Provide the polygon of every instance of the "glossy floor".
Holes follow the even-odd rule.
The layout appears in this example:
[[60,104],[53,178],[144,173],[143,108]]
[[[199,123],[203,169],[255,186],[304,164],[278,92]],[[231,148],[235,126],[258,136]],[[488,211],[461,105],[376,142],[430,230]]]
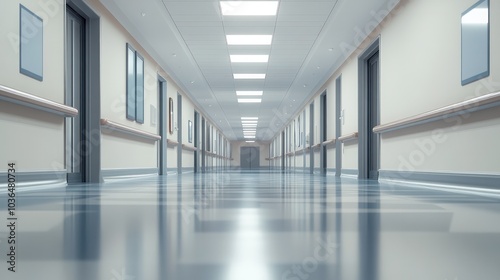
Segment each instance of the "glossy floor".
[[[477,280],[500,279],[500,199],[471,193],[457,193],[427,188],[380,184],[376,182],[296,174],[260,173],[224,173],[216,174],[149,177],[127,181],[108,182],[102,185],[84,185],[27,192],[18,191],[16,215],[16,273],[8,271],[8,227],[0,227],[0,279],[125,280],[183,279],[188,280],[292,280],[319,279],[366,280],[370,279],[393,280]],[[7,224],[6,196],[0,194],[2,224]]]

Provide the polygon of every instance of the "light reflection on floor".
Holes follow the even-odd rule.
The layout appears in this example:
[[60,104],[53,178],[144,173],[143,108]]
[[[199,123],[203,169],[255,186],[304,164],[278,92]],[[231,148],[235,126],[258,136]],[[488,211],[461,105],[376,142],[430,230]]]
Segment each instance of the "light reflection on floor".
[[[381,184],[376,182],[297,174],[263,173],[233,173],[152,177],[94,185],[82,185],[18,193],[16,273],[7,271],[7,227],[0,227],[0,279],[123,280],[157,279],[216,280],[303,280],[308,279],[377,280],[424,279],[428,280],[497,279],[500,274],[500,200],[492,197],[450,192],[435,189]],[[6,195],[0,194],[0,217],[2,224],[7,221]]]

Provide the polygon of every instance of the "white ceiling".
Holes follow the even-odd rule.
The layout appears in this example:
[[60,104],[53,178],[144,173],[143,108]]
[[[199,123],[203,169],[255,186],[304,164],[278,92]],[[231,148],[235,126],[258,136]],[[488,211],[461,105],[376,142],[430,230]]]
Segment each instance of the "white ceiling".
[[[100,0],[107,8],[182,88],[203,112],[223,133],[230,140],[244,140],[240,117],[259,117],[257,141],[267,141],[272,139],[283,127],[318,91],[345,59],[346,55],[340,48],[343,42],[354,46],[376,26],[372,23],[378,19],[374,14],[387,12],[388,5],[394,4],[395,0],[279,0],[278,16],[238,17],[221,16],[219,0]],[[244,35],[273,34],[272,46],[228,46],[225,35]],[[264,90],[261,104],[238,104],[235,90]],[[247,64],[230,62],[229,54],[263,54],[270,55],[268,63]],[[233,73],[266,73],[266,80],[234,80]],[[364,30],[363,35],[357,30]]]

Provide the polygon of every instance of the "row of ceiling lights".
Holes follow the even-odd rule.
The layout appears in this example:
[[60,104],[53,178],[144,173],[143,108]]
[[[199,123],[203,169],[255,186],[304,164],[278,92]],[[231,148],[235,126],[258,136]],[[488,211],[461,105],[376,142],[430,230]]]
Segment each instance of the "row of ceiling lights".
[[[222,16],[276,16],[278,8],[278,1],[220,1]],[[262,45],[272,45],[273,35],[226,35],[227,45],[247,45],[251,46]],[[258,117],[241,117],[244,139],[256,139],[256,131],[258,124]],[[269,55],[230,55],[231,63],[267,63],[269,60]],[[260,73],[246,74],[242,73],[234,74],[234,79],[266,79],[266,74]],[[237,97],[254,97],[263,95],[263,91],[236,91]],[[238,103],[259,103],[263,100],[260,98],[238,98]],[[255,142],[250,140],[246,142]]]

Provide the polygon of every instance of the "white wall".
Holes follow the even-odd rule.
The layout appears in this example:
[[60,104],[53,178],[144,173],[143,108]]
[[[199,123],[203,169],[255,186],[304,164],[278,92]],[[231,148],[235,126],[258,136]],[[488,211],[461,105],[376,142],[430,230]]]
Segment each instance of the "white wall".
[[[99,2],[93,1],[92,6],[100,14],[101,36],[101,117],[126,126],[155,134],[159,133],[158,123],[152,126],[150,116],[150,106],[152,105],[159,109],[157,79],[158,66],[154,61],[140,45]],[[109,133],[102,129],[101,146],[101,165],[103,169],[118,169],[151,168],[157,167],[157,143],[152,141],[140,141],[136,138],[127,137],[119,133]],[[126,71],[126,46],[128,42],[144,59],[145,75],[144,98],[144,124],[126,119]],[[124,153],[122,152],[127,151],[127,156],[116,156]]]
[[[492,92],[500,91],[500,39],[498,35],[500,31],[500,1],[491,1],[490,59],[491,67],[490,77],[461,87],[461,53],[460,14],[476,2],[475,0],[441,1],[422,0],[408,2],[395,18],[388,22],[382,32],[381,49],[381,119],[383,124]],[[495,148],[500,140],[500,134],[495,132],[500,130],[499,116],[497,108],[450,120],[447,122],[443,121],[409,129],[404,132],[392,133],[383,136],[381,169],[399,170],[474,173],[500,173],[500,149]]]
[[[55,1],[51,6],[45,5],[42,1],[30,0],[12,0],[10,1],[2,1],[0,12],[0,22],[3,38],[0,42],[0,59],[1,63],[0,72],[0,85],[9,87],[60,103],[64,103],[64,6]],[[43,112],[12,104],[4,101],[0,101],[0,128],[2,135],[0,150],[0,159],[11,160],[18,162],[18,172],[64,170],[64,119],[60,117]],[[20,3],[42,18],[44,22],[43,73],[43,81],[39,81],[19,73],[19,15]]]
[[[342,136],[358,131],[358,57],[373,40],[380,35],[380,96],[381,124],[394,121],[475,97],[500,90],[500,37],[496,36],[500,30],[500,1],[491,1],[490,59],[491,67],[489,77],[465,86],[461,86],[461,72],[460,17],[462,12],[475,3],[476,0],[443,1],[421,0],[403,0],[396,8],[343,64],[321,88],[311,100],[315,100],[327,87],[328,91],[328,112],[335,115],[335,79],[342,74],[342,107],[345,111],[345,122],[342,126]],[[500,174],[500,149],[495,148],[500,139],[499,111],[497,107],[491,109],[456,118],[414,127],[396,132],[383,134],[381,146],[381,169],[440,172]],[[344,169],[358,169],[358,142],[350,142],[345,145],[342,152]],[[334,149],[329,149],[329,169],[334,163]],[[335,128],[334,123],[329,123],[329,138],[334,136]],[[309,113],[306,113],[307,127]],[[308,111],[309,104],[303,109]]]

